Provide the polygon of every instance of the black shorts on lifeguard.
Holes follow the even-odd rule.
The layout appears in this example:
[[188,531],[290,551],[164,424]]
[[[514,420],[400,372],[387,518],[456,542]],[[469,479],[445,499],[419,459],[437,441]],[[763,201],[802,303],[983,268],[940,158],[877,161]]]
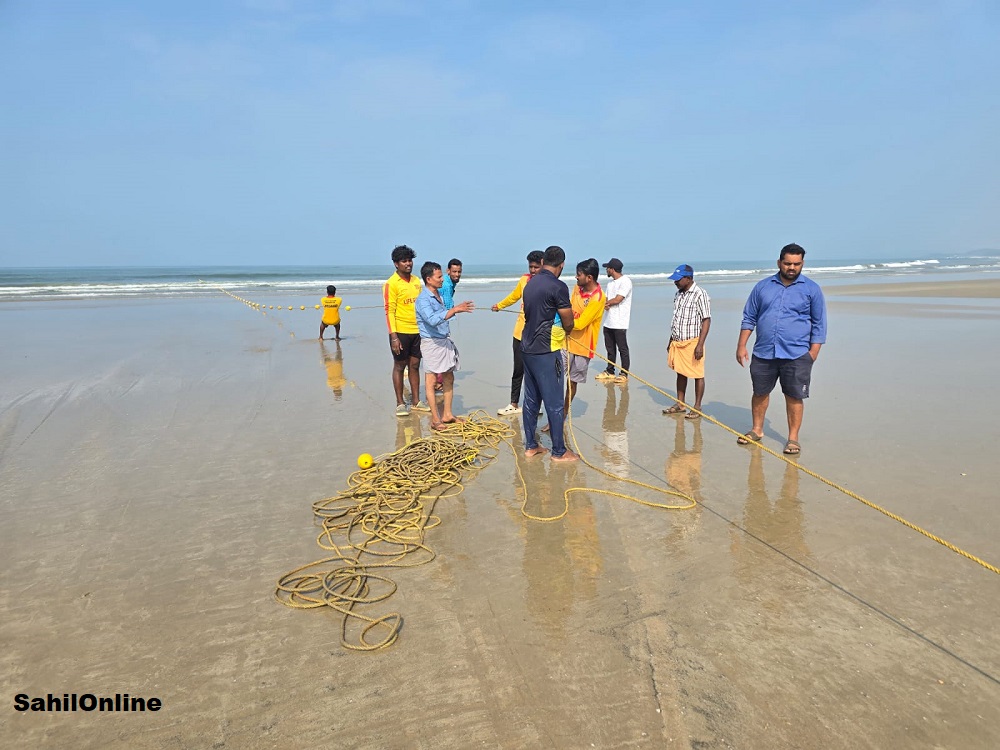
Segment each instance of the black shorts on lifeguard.
[[[413,359],[421,359],[420,343],[421,339],[419,333],[409,334],[403,333],[396,334],[401,346],[401,350],[398,355],[393,353],[394,360],[398,362],[404,362]],[[390,342],[390,350],[392,349]]]

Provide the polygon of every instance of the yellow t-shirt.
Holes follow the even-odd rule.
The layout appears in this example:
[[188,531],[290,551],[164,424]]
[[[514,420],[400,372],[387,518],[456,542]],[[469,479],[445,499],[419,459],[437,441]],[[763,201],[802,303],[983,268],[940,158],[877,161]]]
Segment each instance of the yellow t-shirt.
[[423,287],[422,282],[415,274],[411,274],[409,283],[405,281],[395,272],[385,283],[383,287],[383,294],[387,326],[389,333],[418,334],[419,330],[417,324],[415,310],[415,302]]
[[334,296],[324,296],[321,301],[321,305],[323,312],[322,322],[327,325],[338,325],[341,321],[339,311],[342,302],[342,298]]

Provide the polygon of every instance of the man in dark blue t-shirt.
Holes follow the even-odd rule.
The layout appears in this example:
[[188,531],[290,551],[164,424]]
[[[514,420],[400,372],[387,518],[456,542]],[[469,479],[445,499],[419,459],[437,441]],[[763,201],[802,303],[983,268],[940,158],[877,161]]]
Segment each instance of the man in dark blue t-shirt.
[[568,287],[559,279],[565,263],[565,253],[559,246],[550,246],[545,250],[541,269],[525,285],[522,297],[525,320],[521,343],[524,372],[524,405],[522,415],[526,449],[524,454],[529,457],[547,452],[538,443],[535,432],[541,405],[544,405],[550,428],[553,461],[577,461],[577,455],[566,448],[563,431],[564,411],[564,363],[561,349],[552,350],[552,329],[556,316],[565,330],[572,330],[574,322]]

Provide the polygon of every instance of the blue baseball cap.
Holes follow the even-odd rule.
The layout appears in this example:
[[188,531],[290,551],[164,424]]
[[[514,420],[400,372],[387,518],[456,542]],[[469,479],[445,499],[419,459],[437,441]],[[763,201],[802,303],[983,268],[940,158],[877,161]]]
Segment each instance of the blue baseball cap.
[[693,278],[693,268],[689,265],[683,264],[676,267],[671,276],[668,277],[672,282],[684,277],[689,277]]

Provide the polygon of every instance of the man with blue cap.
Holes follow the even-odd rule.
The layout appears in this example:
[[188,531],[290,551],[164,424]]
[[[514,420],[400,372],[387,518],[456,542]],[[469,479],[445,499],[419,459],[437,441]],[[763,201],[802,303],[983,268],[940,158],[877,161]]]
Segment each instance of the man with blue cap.
[[692,410],[687,410],[685,417],[691,420],[701,417],[702,401],[705,390],[705,343],[711,323],[710,298],[706,291],[695,283],[693,268],[683,263],[676,268],[669,278],[677,289],[674,299],[674,310],[668,347],[668,366],[677,372],[677,392],[678,402],[663,411],[664,415],[685,414],[686,391],[689,377],[695,380],[695,402]]

